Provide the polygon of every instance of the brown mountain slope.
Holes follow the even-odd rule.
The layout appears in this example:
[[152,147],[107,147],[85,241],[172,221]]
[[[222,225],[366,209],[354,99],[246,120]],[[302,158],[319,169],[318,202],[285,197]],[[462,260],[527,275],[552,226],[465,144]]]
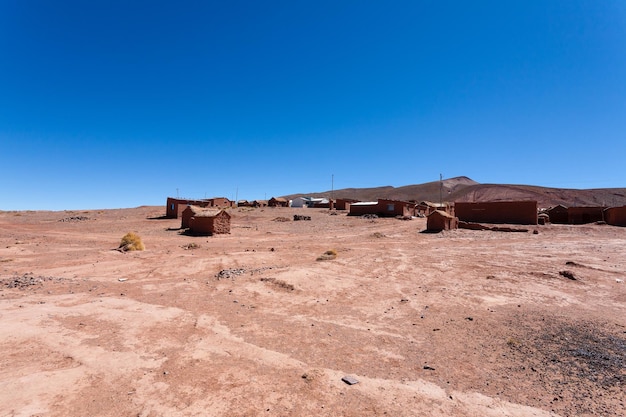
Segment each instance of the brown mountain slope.
[[539,207],[548,207],[560,204],[567,206],[619,206],[626,205],[626,188],[596,189],[565,189],[523,185],[476,184],[449,195],[449,201],[460,201],[467,202],[492,201],[537,200]]
[[[460,191],[470,186],[479,184],[467,177],[462,176],[443,180],[441,186],[439,181],[430,182],[421,184],[403,186],[399,187],[387,186],[372,188],[350,188],[335,190],[332,193],[335,198],[345,198],[354,199],[362,201],[375,201],[379,198],[386,198],[404,201],[413,200],[438,202],[440,198],[440,187],[443,200],[446,201],[446,196]],[[285,198],[292,199],[301,196],[310,196],[330,198],[332,192],[329,191],[315,193],[286,195]]]
[[[335,190],[332,194],[336,198],[349,198],[364,201],[374,201],[379,198],[386,198],[406,201],[410,200],[440,202],[451,202],[460,201],[465,202],[498,201],[537,200],[539,207],[548,207],[560,204],[567,206],[621,206],[626,205],[626,188],[584,189],[567,189],[525,185],[489,184],[481,184],[463,176],[428,183],[398,187],[387,186],[372,188],[351,188]],[[330,197],[331,191],[302,194],[295,194],[283,196],[290,199],[301,196]]]

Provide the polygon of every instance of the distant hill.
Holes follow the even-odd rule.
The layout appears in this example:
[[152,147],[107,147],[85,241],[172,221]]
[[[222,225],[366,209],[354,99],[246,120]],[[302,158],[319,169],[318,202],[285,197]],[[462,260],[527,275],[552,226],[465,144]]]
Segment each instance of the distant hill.
[[[465,176],[453,178],[421,184],[398,187],[386,186],[371,188],[350,188],[334,190],[333,194],[335,198],[348,198],[363,201],[375,201],[379,198],[386,198],[406,201],[410,200],[440,202],[440,197],[443,202],[515,201],[520,200],[537,200],[539,207],[548,207],[560,204],[567,206],[621,206],[626,205],[626,188],[586,189],[565,189],[526,185],[486,184],[481,184]],[[331,191],[286,195],[285,198],[291,199],[302,196],[309,196],[330,198]]]

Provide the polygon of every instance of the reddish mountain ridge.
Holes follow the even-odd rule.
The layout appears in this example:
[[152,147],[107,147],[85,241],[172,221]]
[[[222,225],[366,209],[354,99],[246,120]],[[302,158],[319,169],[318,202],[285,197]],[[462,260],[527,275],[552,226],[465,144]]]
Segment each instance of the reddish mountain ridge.
[[[398,187],[388,186],[369,188],[350,188],[334,190],[332,194],[335,198],[348,198],[363,201],[374,201],[380,198],[386,198],[406,201],[410,200],[440,202],[471,202],[537,200],[539,207],[549,207],[561,204],[565,206],[621,206],[626,205],[626,188],[584,189],[567,189],[525,185],[491,184],[480,184],[467,177],[463,176],[428,183]],[[288,195],[283,197],[291,199],[301,196],[310,196],[330,198],[332,191]]]

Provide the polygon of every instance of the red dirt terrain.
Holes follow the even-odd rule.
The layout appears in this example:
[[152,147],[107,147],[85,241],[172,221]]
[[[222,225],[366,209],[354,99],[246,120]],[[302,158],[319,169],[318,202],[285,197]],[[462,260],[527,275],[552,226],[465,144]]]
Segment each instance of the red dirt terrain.
[[[527,233],[462,230],[425,234],[425,220],[363,219],[316,209],[232,209],[231,234],[197,238],[180,233],[178,219],[162,219],[163,207],[142,208],[76,212],[0,212],[0,416],[558,416],[621,416],[626,408],[626,229],[604,225],[555,225],[531,227]],[[141,235],[146,251],[121,253],[115,249],[129,230]],[[332,248],[338,254],[334,259],[316,260]],[[292,221],[294,213],[311,216],[311,221]],[[346,376],[359,381],[352,386],[341,380]]]

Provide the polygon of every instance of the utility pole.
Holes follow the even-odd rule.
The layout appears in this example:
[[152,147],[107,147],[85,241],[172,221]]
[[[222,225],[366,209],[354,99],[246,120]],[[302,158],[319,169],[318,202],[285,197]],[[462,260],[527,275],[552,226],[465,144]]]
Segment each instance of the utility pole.
[[331,196],[329,204],[329,208],[332,210],[334,205],[333,200],[334,202],[334,174],[331,174]]
[[443,205],[442,203],[443,185],[442,178],[442,174],[440,172],[440,207],[439,205],[440,209]]

